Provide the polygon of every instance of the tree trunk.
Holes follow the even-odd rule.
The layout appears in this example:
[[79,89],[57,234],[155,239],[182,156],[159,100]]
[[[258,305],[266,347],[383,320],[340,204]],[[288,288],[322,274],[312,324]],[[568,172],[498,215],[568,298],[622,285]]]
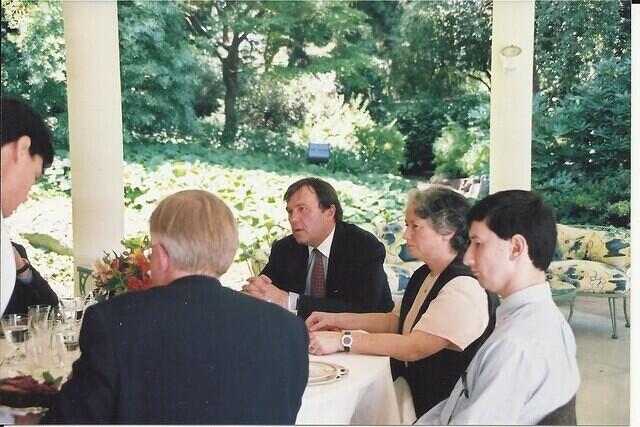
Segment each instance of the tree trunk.
[[239,50],[240,38],[234,33],[233,41],[228,51],[227,57],[222,60],[223,81],[225,86],[225,122],[222,137],[222,141],[226,146],[230,146],[234,143],[238,128],[238,122],[237,109],[236,105],[239,91],[238,77],[239,55]]

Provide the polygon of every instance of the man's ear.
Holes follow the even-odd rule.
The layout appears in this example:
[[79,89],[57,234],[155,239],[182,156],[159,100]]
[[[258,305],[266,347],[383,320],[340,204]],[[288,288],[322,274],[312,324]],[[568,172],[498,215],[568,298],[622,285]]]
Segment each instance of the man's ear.
[[157,258],[157,264],[161,272],[163,273],[167,272],[171,264],[169,255],[166,249],[162,243],[158,243],[154,248],[153,256]]
[[330,214],[331,217],[335,219],[336,207],[333,203],[328,209],[326,209]]
[[525,253],[528,257],[528,245],[526,239],[520,234],[516,234],[511,237],[511,258],[514,259],[521,257]]
[[31,145],[31,140],[29,136],[25,135],[23,135],[17,139],[16,144],[17,154],[20,155],[27,155],[30,157],[29,149]]

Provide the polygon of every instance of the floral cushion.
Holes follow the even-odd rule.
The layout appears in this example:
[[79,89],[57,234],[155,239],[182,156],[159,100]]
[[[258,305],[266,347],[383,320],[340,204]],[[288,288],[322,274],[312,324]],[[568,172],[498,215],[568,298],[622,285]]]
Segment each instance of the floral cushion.
[[596,261],[574,260],[566,260],[564,261],[553,261],[550,266],[548,272],[548,277],[552,287],[559,286],[559,282],[571,285],[575,287],[577,291],[584,293],[625,293],[629,287],[629,280],[626,274],[615,267]]
[[553,297],[562,296],[576,291],[576,288],[572,285],[564,281],[550,273],[547,273],[547,280],[550,285]]
[[424,263],[417,261],[407,262],[400,265],[385,263],[384,266],[384,270],[387,276],[390,289],[393,294],[402,294],[406,288],[409,280],[414,271]]
[[404,236],[405,227],[404,224],[398,223],[379,224],[375,233],[385,246],[387,250],[386,263],[397,264],[401,264],[408,261],[415,261],[415,259],[409,252]]
[[596,261],[616,267],[624,271],[628,270],[630,266],[630,233],[626,230],[610,228],[587,228],[558,224],[558,241],[554,260],[585,260]]

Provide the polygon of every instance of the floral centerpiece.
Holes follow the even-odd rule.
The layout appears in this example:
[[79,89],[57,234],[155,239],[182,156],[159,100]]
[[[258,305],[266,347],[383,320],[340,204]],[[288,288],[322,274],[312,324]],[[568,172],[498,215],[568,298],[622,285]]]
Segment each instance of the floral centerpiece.
[[117,295],[129,291],[135,291],[147,289],[152,287],[150,272],[150,240],[148,236],[141,238],[134,238],[121,241],[126,249],[120,254],[116,253],[114,250],[112,254],[105,252],[104,256],[95,263],[95,270],[92,274],[97,288],[102,295]]

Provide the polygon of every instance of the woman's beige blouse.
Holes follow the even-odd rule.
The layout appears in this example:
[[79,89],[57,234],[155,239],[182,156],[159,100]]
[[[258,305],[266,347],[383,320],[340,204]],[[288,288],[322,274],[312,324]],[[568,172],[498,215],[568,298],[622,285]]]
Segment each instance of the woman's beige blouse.
[[[450,341],[456,350],[463,350],[482,334],[489,321],[487,294],[474,277],[460,276],[456,277],[443,287],[436,298],[431,302],[427,310],[418,321],[413,329],[411,328],[419,311],[437,278],[437,275],[429,274],[425,279],[404,322],[402,334],[409,335],[412,330],[420,331],[441,337]],[[399,314],[399,306],[395,314]]]

